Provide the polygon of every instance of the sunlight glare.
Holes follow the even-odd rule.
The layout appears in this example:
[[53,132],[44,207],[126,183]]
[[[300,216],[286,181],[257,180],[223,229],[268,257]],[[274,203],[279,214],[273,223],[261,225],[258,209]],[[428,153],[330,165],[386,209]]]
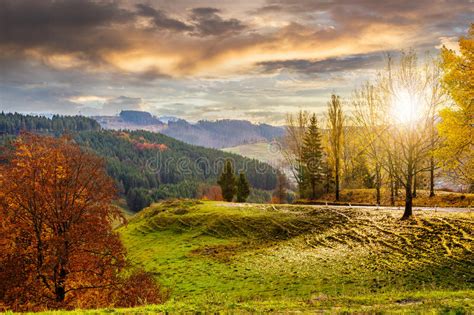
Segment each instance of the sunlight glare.
[[402,123],[409,123],[415,121],[419,116],[419,105],[417,101],[415,96],[406,89],[401,89],[394,94],[392,101],[391,111],[392,117],[396,119],[397,122]]

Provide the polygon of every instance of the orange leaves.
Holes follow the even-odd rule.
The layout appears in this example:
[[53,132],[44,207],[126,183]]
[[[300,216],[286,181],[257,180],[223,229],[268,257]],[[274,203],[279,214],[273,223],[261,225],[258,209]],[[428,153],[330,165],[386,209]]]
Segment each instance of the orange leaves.
[[[71,307],[81,304],[82,296],[89,290],[111,290],[119,280],[116,275],[125,265],[125,252],[117,234],[113,232],[110,221],[111,216],[120,216],[119,210],[110,204],[115,197],[114,182],[106,175],[101,159],[84,152],[65,138],[58,139],[24,134],[17,141],[9,159],[10,164],[0,166],[0,234],[2,241],[0,245],[0,296],[5,304],[15,310],[36,310],[44,308]],[[96,305],[106,305],[110,303],[106,297],[111,295],[105,294],[103,299],[95,299]]]

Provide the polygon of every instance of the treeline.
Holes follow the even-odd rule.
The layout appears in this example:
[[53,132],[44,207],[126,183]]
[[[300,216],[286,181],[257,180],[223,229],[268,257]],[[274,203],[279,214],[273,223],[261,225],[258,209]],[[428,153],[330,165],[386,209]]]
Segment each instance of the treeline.
[[8,113],[0,112],[0,134],[18,135],[22,131],[27,131],[41,133],[49,133],[57,135],[67,132],[91,131],[97,131],[101,129],[99,123],[93,119],[82,116],[68,116],[54,115],[50,118],[44,116],[26,115],[15,113]]

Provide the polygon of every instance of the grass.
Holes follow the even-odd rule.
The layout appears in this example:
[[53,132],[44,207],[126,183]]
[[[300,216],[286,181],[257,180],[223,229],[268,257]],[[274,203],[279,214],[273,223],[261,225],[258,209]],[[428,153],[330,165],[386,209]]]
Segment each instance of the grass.
[[132,261],[155,275],[163,285],[171,289],[171,299],[162,305],[152,305],[130,309],[109,309],[88,311],[92,313],[136,313],[216,311],[245,312],[288,312],[293,311],[343,313],[426,313],[463,314],[474,312],[473,231],[474,222],[472,213],[438,213],[416,212],[413,220],[399,221],[400,211],[391,211],[280,205],[235,204],[219,202],[170,201],[153,205],[132,218],[128,224],[119,229]]
[[252,159],[256,159],[269,164],[277,166],[281,164],[284,159],[277,142],[273,143],[269,142],[256,142],[258,143],[253,143],[236,146],[222,149],[224,151],[241,155]]

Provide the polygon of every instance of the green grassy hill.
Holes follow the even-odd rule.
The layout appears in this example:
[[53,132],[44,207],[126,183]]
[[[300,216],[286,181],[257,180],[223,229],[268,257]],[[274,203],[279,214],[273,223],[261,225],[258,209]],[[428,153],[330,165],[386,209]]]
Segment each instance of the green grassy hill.
[[239,204],[216,202],[182,201],[169,201],[153,205],[133,217],[127,225],[119,228],[132,261],[155,274],[162,284],[171,290],[171,299],[163,305],[152,305],[133,309],[109,310],[123,313],[168,311],[173,312],[196,311],[280,311],[389,312],[468,313],[474,311],[474,272],[472,267],[474,238],[474,213],[416,212],[413,221],[400,221],[401,212],[303,206]]
[[415,221],[399,222],[400,212],[368,211],[349,209],[329,209],[292,206],[242,205],[211,202],[180,201],[156,204],[136,216],[127,226],[120,229],[131,259],[156,275],[164,285],[172,289],[172,301],[157,309],[170,310],[199,310],[240,309],[247,310],[320,309],[369,311],[376,310],[464,310],[474,307],[474,275],[472,267],[474,238],[473,231],[473,215],[468,213],[417,213]]

